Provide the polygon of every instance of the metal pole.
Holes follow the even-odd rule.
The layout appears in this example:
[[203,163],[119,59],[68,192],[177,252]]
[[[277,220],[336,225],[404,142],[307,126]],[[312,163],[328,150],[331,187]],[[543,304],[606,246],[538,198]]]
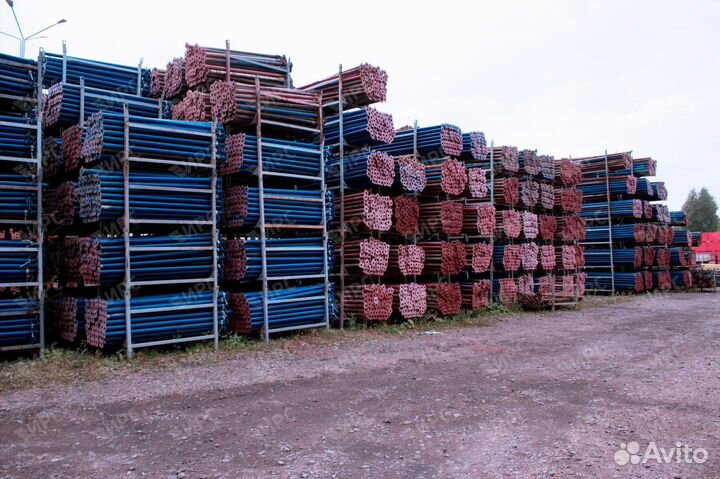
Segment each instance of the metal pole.
[[38,272],[37,276],[38,288],[39,328],[40,354],[43,354],[45,349],[45,318],[44,305],[45,299],[44,276],[44,242],[43,203],[43,178],[44,178],[42,149],[43,139],[43,130],[42,126],[43,120],[42,96],[44,52],[41,50],[38,63],[37,84],[36,123],[36,134],[37,182],[37,231],[38,253]]
[[80,76],[80,93],[79,124],[82,129],[84,127],[85,109],[85,81],[84,76]]
[[329,277],[327,251],[328,253],[328,236],[327,213],[327,189],[325,177],[325,156],[324,151],[325,143],[323,113],[323,96],[320,92],[318,107],[320,138],[320,168],[322,207],[323,268],[324,280],[325,314],[326,329],[330,329],[329,302]]
[[[490,147],[490,197],[491,205],[495,206],[495,197],[494,182],[495,178],[494,167],[494,140],[491,140]],[[490,263],[489,271],[490,283],[490,296],[489,303],[493,305],[494,299],[493,291],[494,289],[494,257]],[[494,256],[494,245],[495,225],[493,224],[492,232],[490,236],[490,244],[492,253]]]
[[142,90],[142,72],[143,58],[141,58],[138,65],[137,70],[137,79],[136,94],[137,96],[141,96]]
[[225,46],[225,62],[226,70],[225,79],[228,83],[230,80],[230,41],[226,39]]
[[62,82],[64,85],[67,81],[67,49],[66,42],[67,41],[63,40],[62,45]]
[[345,210],[345,192],[344,159],[344,114],[343,81],[342,77],[343,67],[340,63],[338,78],[338,104],[339,126],[339,157],[340,177],[339,181],[340,205],[340,289],[340,329],[344,330],[345,314],[345,241],[346,233]]
[[212,167],[211,174],[211,210],[212,232],[213,278],[213,324],[214,348],[216,352],[219,350],[219,335],[218,312],[218,297],[219,293],[218,288],[218,245],[217,210],[216,206],[217,194],[216,188],[217,184],[217,170],[216,166],[217,160],[217,136],[216,131],[217,127],[217,123],[213,121],[211,130],[212,134],[211,153],[211,163]]
[[264,339],[267,344],[270,341],[269,322],[268,288],[267,273],[266,240],[264,193],[264,175],[262,155],[262,123],[261,98],[259,78],[255,77],[256,99],[256,126],[257,148],[257,172],[258,176],[260,229],[261,249],[261,272],[263,300]]
[[612,229],[612,220],[610,208],[610,196],[609,175],[609,171],[607,150],[606,148],[604,155],[605,176],[606,188],[607,211],[608,231],[609,243],[610,259],[611,281],[611,295],[614,295],[615,291],[614,264],[614,249]]
[[129,186],[129,170],[130,166],[129,155],[129,115],[127,103],[123,106],[124,120],[124,140],[123,163],[123,226],[125,275],[123,285],[125,312],[126,336],[126,347],[128,360],[133,357],[132,329],[131,312],[131,295],[130,286],[131,282],[130,257],[130,235]]

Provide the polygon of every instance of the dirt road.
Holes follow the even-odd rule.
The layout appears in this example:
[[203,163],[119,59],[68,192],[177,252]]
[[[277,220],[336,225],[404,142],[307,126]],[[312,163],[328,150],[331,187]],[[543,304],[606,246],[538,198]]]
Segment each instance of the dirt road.
[[[633,298],[577,311],[529,314],[507,317],[494,326],[445,330],[436,335],[407,334],[338,342],[295,341],[287,349],[245,354],[227,362],[168,370],[141,372],[101,381],[26,389],[0,395],[0,478],[220,477],[227,478],[430,478],[573,477],[720,478],[720,294],[690,294]],[[641,446],[641,456],[651,440],[666,451],[677,443],[708,451],[704,464],[617,464],[613,459],[620,446],[635,441]]]

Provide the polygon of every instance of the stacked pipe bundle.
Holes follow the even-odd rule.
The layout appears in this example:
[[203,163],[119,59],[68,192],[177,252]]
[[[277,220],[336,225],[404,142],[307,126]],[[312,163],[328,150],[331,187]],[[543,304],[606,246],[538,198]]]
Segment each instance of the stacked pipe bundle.
[[[392,143],[396,135],[393,124],[393,119],[391,114],[382,113],[373,108],[367,107],[342,113],[343,138],[347,145],[358,147]],[[327,118],[324,127],[325,140],[329,144],[337,144],[339,140],[340,117],[338,115]]]
[[389,144],[376,145],[375,149],[386,152],[394,156],[414,154],[416,152],[421,156],[430,158],[447,157],[457,157],[463,152],[463,139],[460,129],[454,125],[444,124],[435,126],[412,129],[396,130],[394,140]]
[[257,89],[253,86],[223,81],[217,81],[210,86],[210,101],[213,118],[219,122],[227,124],[242,125],[253,124],[256,118],[258,102],[262,104],[262,119],[269,126],[277,126],[281,128],[287,128],[317,130],[319,126],[319,99],[316,93],[288,88],[272,87],[261,87]]
[[667,193],[663,183],[650,181],[647,177],[655,174],[656,162],[650,158],[634,159],[629,151],[576,159],[582,167],[582,180],[578,188],[588,197],[580,215],[589,223],[583,243],[587,246],[588,287],[597,292],[631,291],[640,292],[656,288],[667,289],[671,279],[672,253],[666,247],[674,243],[673,216],[666,205],[649,203],[664,199]]
[[[322,199],[322,193],[318,191],[270,188],[265,188],[265,221],[269,228],[273,225],[298,226],[317,226],[322,224],[323,220],[322,214],[323,208],[321,203],[326,202],[328,217],[324,220],[332,220],[332,214],[334,207],[332,195],[329,191],[327,197]],[[242,228],[247,229],[255,227],[259,223],[260,217],[259,189],[255,187],[250,187],[240,185],[229,187],[225,192],[224,223],[227,228]]]
[[[321,323],[325,316],[324,286],[320,284],[279,289],[274,289],[268,293],[268,315],[270,328],[274,329],[281,328],[300,327],[304,325]],[[263,298],[263,292],[235,292],[227,294],[231,312],[229,316],[229,329],[240,334],[250,334],[259,332],[264,327]],[[334,302],[334,294],[331,290],[330,314],[334,316],[336,309]],[[291,301],[294,299],[302,299],[302,301]],[[336,320],[333,316],[330,321]]]
[[166,71],[156,68],[151,69],[150,92],[150,97],[155,98],[160,98],[164,95],[165,89],[165,83]]
[[176,57],[167,64],[164,81],[164,94],[166,98],[177,98],[184,94],[187,90],[187,85],[185,77],[185,59],[181,57]]
[[[306,274],[322,274],[325,256],[331,266],[334,256],[334,251],[331,244],[326,252],[323,246],[322,238],[270,238],[266,243],[268,249],[266,258],[267,274],[272,277],[288,277]],[[259,240],[249,240],[242,238],[228,238],[223,243],[224,258],[223,271],[223,278],[227,281],[252,281],[260,278],[262,268],[261,245]]]
[[16,98],[0,98],[0,100],[17,100],[31,98],[35,96],[37,65],[36,61],[0,53],[0,90],[3,95],[11,96]]
[[[213,333],[213,295],[211,291],[201,291],[190,294],[181,293],[141,296],[132,296],[130,308],[133,312],[131,322],[133,342],[141,342],[161,341],[167,339],[193,337]],[[85,300],[85,323],[87,342],[90,346],[100,349],[104,349],[121,346],[125,341],[127,336],[125,313],[125,303],[123,299],[109,299],[93,298]],[[218,322],[221,328],[225,328],[228,323],[228,313],[227,300],[224,294],[219,294],[218,299]]]
[[180,102],[173,105],[172,112],[172,119],[192,121],[212,121],[212,113],[209,94],[203,92],[190,90],[186,93],[184,97]]
[[378,67],[364,63],[356,67],[342,72],[325,79],[304,86],[300,89],[322,93],[323,107],[339,110],[340,90],[342,90],[342,104],[356,108],[386,101],[388,76],[386,72]]
[[233,51],[227,48],[214,48],[195,45],[186,45],[186,51],[184,60],[185,76],[188,87],[208,86],[217,81],[225,80],[254,86],[257,78],[262,86],[289,87],[293,84],[290,75],[292,65],[285,56]]
[[[43,142],[35,110],[31,107],[37,98],[37,67],[36,62],[0,54],[0,294],[0,349],[27,349],[41,347],[41,316],[43,283],[41,276],[43,245],[38,242],[39,228],[43,221],[42,214],[43,203],[42,164],[40,157],[48,142]],[[56,165],[59,160],[49,160]],[[58,145],[54,142],[55,153]]]
[[[129,149],[132,156],[178,160],[191,160],[196,163],[210,163],[213,153],[211,134],[214,126],[208,122],[193,122],[173,120],[164,120],[129,116]],[[122,114],[99,112],[90,116],[87,122],[82,150],[82,156],[85,164],[91,164],[101,160],[117,158],[125,148],[124,130],[126,121]],[[220,126],[216,133],[221,140],[218,151],[221,160],[224,155],[224,132]]]
[[44,127],[59,126],[68,126],[76,124],[87,116],[101,111],[105,112],[122,113],[126,104],[131,115],[139,117],[156,118],[162,118],[167,112],[168,104],[156,99],[137,96],[133,94],[107,91],[86,86],[84,88],[78,85],[58,83],[49,87],[47,95],[43,99],[44,120]]
[[[367,149],[363,149],[346,156],[344,163],[344,178],[347,185],[358,188],[364,188],[372,185],[389,187],[393,186],[396,176],[396,170],[395,159],[390,155],[384,152]],[[333,157],[334,159],[328,162],[328,181],[335,185],[339,182],[339,166],[337,163],[337,157]]]
[[51,53],[45,53],[43,66],[43,79],[45,87],[62,82],[79,86],[82,77],[86,86],[92,88],[122,93],[130,93],[141,96],[149,96],[151,88],[151,73],[149,69],[127,66]]
[[[318,144],[306,142],[284,140],[272,138],[262,138],[263,171],[270,172],[296,174],[315,177],[319,175],[323,158],[326,153]],[[219,170],[221,175],[225,176],[237,173],[252,173],[256,171],[258,166],[258,141],[257,136],[242,133],[229,135],[225,141],[225,157],[220,159]],[[367,169],[371,169],[370,164]]]

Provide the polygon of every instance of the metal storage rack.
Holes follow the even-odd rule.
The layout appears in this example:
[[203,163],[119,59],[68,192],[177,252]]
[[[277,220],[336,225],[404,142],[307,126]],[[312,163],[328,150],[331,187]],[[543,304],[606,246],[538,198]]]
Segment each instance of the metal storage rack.
[[[1,346],[0,351],[6,351],[36,349],[43,354],[45,347],[45,324],[44,303],[45,299],[43,253],[44,238],[43,205],[42,120],[42,69],[37,66],[17,63],[7,60],[0,60],[1,62],[22,68],[36,69],[36,79],[37,83],[36,96],[32,97],[24,97],[4,94],[0,94],[0,99],[6,100],[31,106],[35,105],[35,120],[34,124],[3,123],[4,126],[22,128],[35,133],[36,139],[34,157],[20,158],[9,156],[0,156],[0,162],[19,165],[17,171],[22,173],[26,176],[34,176],[35,180],[31,186],[4,187],[8,189],[32,191],[36,191],[37,211],[34,219],[27,218],[20,220],[16,219],[0,218],[0,225],[22,226],[28,231],[32,231],[34,226],[37,246],[33,248],[22,248],[22,250],[36,253],[37,259],[37,273],[35,281],[0,283],[0,288],[16,288],[31,292],[32,297],[37,301],[38,311],[38,329],[37,340],[27,344]],[[0,251],[13,251],[17,249],[0,247]],[[0,312],[1,319],[5,312]]]
[[[330,329],[330,305],[329,268],[327,254],[323,254],[323,272],[318,274],[283,276],[268,276],[267,253],[271,251],[284,251],[283,247],[267,247],[268,229],[283,230],[314,230],[322,233],[323,250],[328,251],[327,206],[327,188],[325,178],[325,166],[323,128],[323,107],[321,97],[318,103],[318,129],[263,119],[263,103],[259,79],[257,77],[255,82],[256,100],[256,112],[255,125],[257,141],[257,172],[259,196],[259,211],[261,254],[261,274],[263,301],[263,336],[266,343],[270,341],[270,334],[304,329],[319,328]],[[262,150],[263,125],[295,131],[300,134],[320,136],[321,155],[319,176],[272,172],[264,170]],[[265,199],[281,199],[285,197],[265,195],[265,177],[288,178],[320,184],[321,195],[319,199],[312,198],[294,199],[296,201],[322,202],[322,225],[295,225],[280,223],[266,223],[265,212]],[[275,328],[270,328],[269,305],[295,303],[320,299],[324,300],[324,317],[322,321],[306,324]],[[313,279],[323,279],[323,296],[282,299],[270,299],[269,294],[269,283],[278,281],[310,280]]]
[[[123,231],[125,258],[125,273],[122,287],[125,306],[126,341],[125,346],[128,358],[132,357],[135,349],[197,341],[213,340],[216,352],[219,346],[218,292],[218,261],[217,252],[218,238],[217,215],[217,177],[216,166],[217,140],[215,123],[210,134],[212,145],[210,164],[188,161],[181,161],[165,159],[157,159],[132,156],[130,150],[130,128],[132,124],[126,106],[124,116],[124,149],[122,157],[123,177]],[[213,321],[213,330],[211,334],[138,343],[133,342],[133,332],[131,300],[133,287],[164,285],[198,284],[199,283],[211,285],[213,294],[213,305],[203,304],[194,307],[198,309],[212,307]],[[211,249],[213,255],[212,276],[204,278],[153,281],[131,281],[130,254],[134,251],[155,251],[188,250],[188,246],[146,247],[130,246],[130,230],[132,225],[166,225],[182,227],[211,227],[212,245],[207,247],[191,247],[195,249]],[[197,193],[205,193],[211,195],[211,216],[209,220],[198,220],[192,221],[168,219],[164,220],[150,219],[133,219],[130,213],[130,199],[133,190],[142,190],[146,189],[187,192],[191,190],[169,187],[144,187],[137,185],[131,187],[129,180],[132,163],[161,164],[186,168],[206,168],[211,176],[211,188],[207,190],[192,190]],[[163,311],[175,311],[188,309],[187,304],[157,308]],[[153,130],[173,132],[172,128],[153,126]],[[196,135],[208,136],[204,132],[195,132]],[[152,312],[144,308],[144,313]]]

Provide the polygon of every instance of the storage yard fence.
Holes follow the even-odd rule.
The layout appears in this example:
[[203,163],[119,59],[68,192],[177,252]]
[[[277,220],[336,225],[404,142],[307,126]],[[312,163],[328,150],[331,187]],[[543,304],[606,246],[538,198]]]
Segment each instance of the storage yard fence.
[[655,175],[656,161],[623,153],[560,160],[533,150],[497,145],[479,131],[465,132],[450,123],[402,126],[374,107],[387,99],[388,76],[382,69],[365,63],[304,86],[293,85],[291,62],[284,56],[233,51],[227,43],[223,49],[191,45],[163,69],[120,65],[70,56],[41,52],[37,61],[0,54],[0,350],[42,348],[48,339],[106,350],[125,348],[129,357],[139,348],[203,340],[218,341],[225,333],[260,335],[268,342],[273,334],[296,330],[450,315],[485,309],[495,302],[549,308],[577,305],[586,292],[642,291],[692,287],[694,259],[690,248],[694,241],[683,212],[668,212],[665,185],[647,179]]

